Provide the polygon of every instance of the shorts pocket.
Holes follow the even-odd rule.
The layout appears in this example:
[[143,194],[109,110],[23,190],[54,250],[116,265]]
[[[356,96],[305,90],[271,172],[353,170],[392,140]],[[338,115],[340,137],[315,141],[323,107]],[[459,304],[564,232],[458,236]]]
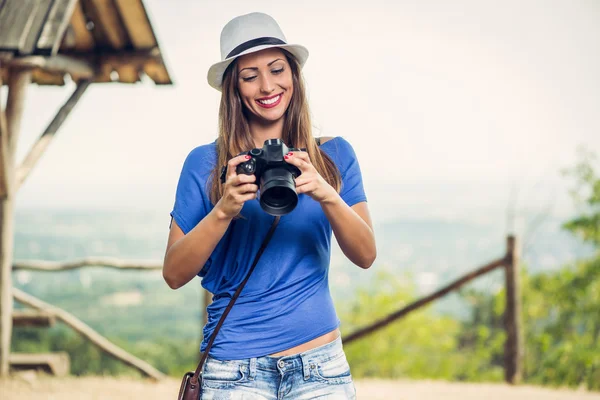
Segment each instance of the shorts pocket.
[[332,384],[346,384],[352,382],[352,378],[350,368],[344,353],[342,353],[338,356],[324,361],[317,361],[315,364],[315,375],[317,379]]
[[232,387],[245,382],[248,380],[248,363],[239,360],[229,361],[221,361],[209,357],[204,367],[202,376],[203,380],[202,384],[209,388],[218,389],[224,389]]

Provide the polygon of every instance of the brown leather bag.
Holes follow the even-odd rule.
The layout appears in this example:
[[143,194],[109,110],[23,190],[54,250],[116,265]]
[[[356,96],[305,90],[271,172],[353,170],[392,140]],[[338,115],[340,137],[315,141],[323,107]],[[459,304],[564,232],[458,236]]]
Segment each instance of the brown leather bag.
[[270,229],[254,259],[253,263],[245,278],[237,289],[220,319],[212,334],[209,342],[195,371],[187,372],[183,377],[179,391],[178,400],[199,400],[202,392],[202,370],[216,336],[233,305],[239,296],[242,290],[256,266],[257,262],[264,251],[274,232],[276,227],[279,222],[280,217],[275,217]]

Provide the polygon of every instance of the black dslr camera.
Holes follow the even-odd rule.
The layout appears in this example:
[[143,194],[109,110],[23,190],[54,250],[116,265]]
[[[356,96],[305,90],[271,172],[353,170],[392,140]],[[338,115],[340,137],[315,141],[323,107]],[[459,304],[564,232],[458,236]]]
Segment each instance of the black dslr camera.
[[[259,186],[260,194],[260,204],[263,210],[271,215],[279,216],[291,213],[298,203],[298,196],[295,189],[295,178],[301,174],[300,169],[284,161],[284,156],[291,151],[305,151],[305,149],[288,148],[280,139],[270,139],[265,141],[262,148],[255,148],[249,151],[243,152],[237,155],[250,155],[250,159],[238,165],[236,170],[237,174],[256,175],[256,182],[260,182]],[[225,166],[221,178],[222,183],[225,179]]]

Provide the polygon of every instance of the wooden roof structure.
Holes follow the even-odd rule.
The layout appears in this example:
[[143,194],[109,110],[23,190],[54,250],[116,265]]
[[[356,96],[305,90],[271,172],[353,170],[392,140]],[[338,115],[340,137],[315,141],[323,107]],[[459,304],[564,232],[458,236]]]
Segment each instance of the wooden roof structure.
[[[88,87],[93,83],[136,83],[146,76],[157,85],[171,85],[172,81],[164,62],[158,42],[142,0],[0,0],[0,99],[4,99],[3,90],[8,89],[5,106],[0,102],[0,378],[7,376],[11,366],[34,366],[63,365],[55,370],[65,371],[64,354],[11,354],[12,326],[27,321],[44,324],[49,320],[46,315],[14,315],[13,299],[62,319],[104,350],[158,380],[164,376],[151,366],[112,344],[66,312],[19,291],[12,284],[14,230],[13,217],[16,194]],[[18,164],[15,156],[27,91],[29,84],[61,86],[74,81],[75,88],[33,145],[24,159]]]
[[[41,85],[65,85],[65,74],[75,82],[93,77],[93,82],[109,82],[132,83],[139,82],[143,73],[157,84],[172,84],[154,32],[142,0],[0,0],[0,61],[5,65],[18,65],[34,67],[31,82]],[[7,70],[3,69],[2,81],[7,82]]]

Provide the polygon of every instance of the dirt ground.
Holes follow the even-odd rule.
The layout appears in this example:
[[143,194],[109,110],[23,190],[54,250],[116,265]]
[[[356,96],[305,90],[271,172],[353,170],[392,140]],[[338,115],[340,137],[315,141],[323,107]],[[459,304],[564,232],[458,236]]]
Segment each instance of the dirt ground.
[[[84,378],[54,378],[32,374],[22,374],[8,379],[0,380],[0,400],[7,400],[100,400],[159,399],[175,399],[179,388],[179,381],[171,379],[158,383],[141,380],[96,377]],[[418,399],[423,400],[435,399],[452,400],[473,400],[477,399],[494,400],[506,399],[515,400],[600,400],[600,393],[592,393],[581,390],[553,389],[528,386],[518,386],[514,387],[502,384],[473,384],[432,381],[402,381],[363,380],[355,382],[359,400],[391,399],[406,400]]]

